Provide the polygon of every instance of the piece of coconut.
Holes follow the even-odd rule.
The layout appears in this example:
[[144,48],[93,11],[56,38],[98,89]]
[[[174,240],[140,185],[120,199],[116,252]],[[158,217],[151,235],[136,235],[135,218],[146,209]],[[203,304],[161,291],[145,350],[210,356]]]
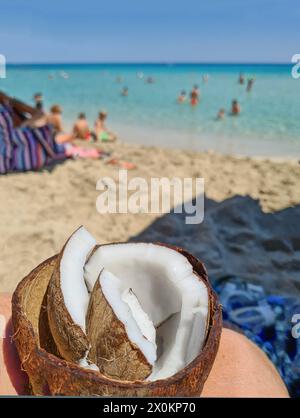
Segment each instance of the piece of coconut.
[[[85,266],[85,278],[88,288],[92,289],[102,269],[105,269],[120,279],[118,283],[118,294],[120,295],[128,289],[132,289],[140,304],[141,308],[156,327],[165,324],[161,327],[157,340],[159,357],[154,362],[151,375],[147,377],[151,381],[168,378],[183,369],[199,355],[206,339],[209,320],[209,301],[207,285],[194,270],[188,258],[176,250],[163,245],[148,243],[124,243],[99,246],[93,253]],[[117,342],[117,338],[109,343],[111,348]],[[107,276],[107,272],[106,277],[108,282],[113,280],[113,276]],[[140,347],[143,354],[147,358],[145,350]],[[114,331],[107,328],[107,333]]]
[[89,348],[89,344],[86,334],[86,326],[85,321],[89,300],[89,295],[84,281],[83,272],[84,265],[88,256],[94,247],[96,243],[95,239],[81,226],[69,239],[58,256],[52,277],[49,284],[47,295],[47,309],[50,329],[55,342],[61,356],[67,360],[75,362],[79,362],[84,359]]
[[120,380],[143,380],[151,374],[153,366],[156,360],[156,333],[154,325],[142,308],[138,300],[133,292],[130,288],[123,290],[122,281],[111,273],[107,271],[102,270],[92,292],[87,315],[87,335],[91,346],[89,352],[89,360],[97,365],[102,373],[108,377]]

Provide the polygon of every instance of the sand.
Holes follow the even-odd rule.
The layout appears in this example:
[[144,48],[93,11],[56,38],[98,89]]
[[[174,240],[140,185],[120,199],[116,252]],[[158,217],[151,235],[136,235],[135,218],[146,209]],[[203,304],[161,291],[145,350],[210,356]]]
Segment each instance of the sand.
[[99,214],[96,209],[96,200],[99,193],[96,189],[96,182],[100,177],[109,176],[118,181],[118,166],[107,164],[102,160],[70,160],[50,170],[0,176],[0,194],[2,203],[0,209],[0,291],[12,292],[20,280],[41,261],[57,252],[71,233],[82,223],[95,235],[100,243],[132,240],[161,241],[183,246],[204,261],[212,280],[232,274],[263,284],[270,291],[291,293],[300,292],[300,186],[300,165],[295,161],[280,161],[220,155],[215,153],[199,153],[118,143],[113,145],[107,144],[102,148],[112,151],[112,156],[136,164],[137,168],[128,172],[129,177],[141,176],[146,179],[152,177],[205,177],[206,208],[204,222],[199,225],[186,225],[182,214]]

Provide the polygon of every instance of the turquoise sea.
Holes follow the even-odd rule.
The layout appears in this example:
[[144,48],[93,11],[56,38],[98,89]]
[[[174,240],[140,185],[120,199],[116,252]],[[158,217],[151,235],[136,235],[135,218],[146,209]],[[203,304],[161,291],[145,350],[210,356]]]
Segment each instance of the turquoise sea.
[[[298,157],[300,153],[300,79],[293,79],[291,75],[292,65],[200,64],[105,64],[54,64],[50,65],[8,65],[6,79],[0,79],[0,89],[31,104],[33,93],[42,91],[46,107],[58,102],[63,108],[66,128],[70,129],[73,121],[79,112],[84,111],[92,125],[99,110],[104,109],[108,111],[109,116],[107,124],[111,130],[116,131],[121,140],[152,145],[201,150],[213,149],[225,153],[235,153],[243,155],[284,156]],[[180,105],[176,103],[176,98],[181,90],[189,92],[194,84],[198,84],[201,92],[201,102],[197,108],[193,108],[188,104]],[[239,117],[233,117],[228,114],[223,121],[215,121],[218,110],[222,107],[229,111],[232,99],[236,99],[240,102],[242,111]],[[248,93],[245,85],[239,85],[237,81],[240,71],[246,78],[255,76],[255,81],[252,92]],[[122,97],[120,91],[126,85],[130,91],[128,97]],[[145,83],[146,77],[153,77],[155,82],[151,84]],[[208,73],[209,79],[206,84],[201,77]]]

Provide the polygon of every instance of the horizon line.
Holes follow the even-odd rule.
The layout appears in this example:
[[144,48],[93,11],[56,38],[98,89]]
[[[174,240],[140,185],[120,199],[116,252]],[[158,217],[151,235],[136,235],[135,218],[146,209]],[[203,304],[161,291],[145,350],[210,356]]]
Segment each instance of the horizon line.
[[81,65],[163,65],[167,66],[178,65],[292,65],[292,62],[259,62],[251,61],[247,62],[229,61],[165,61],[107,61],[103,62],[95,61],[83,61],[85,62],[72,61],[66,62],[60,61],[56,62],[7,62],[6,65],[9,66],[19,66],[42,65]]

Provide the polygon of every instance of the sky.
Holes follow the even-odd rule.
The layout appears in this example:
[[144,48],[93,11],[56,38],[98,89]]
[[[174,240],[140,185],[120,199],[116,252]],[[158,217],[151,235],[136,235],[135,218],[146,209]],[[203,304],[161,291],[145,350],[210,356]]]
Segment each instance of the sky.
[[0,54],[4,55],[9,63],[125,62],[290,62],[293,54],[300,53],[300,0],[294,0],[110,0],[106,1],[100,0],[0,0]]

